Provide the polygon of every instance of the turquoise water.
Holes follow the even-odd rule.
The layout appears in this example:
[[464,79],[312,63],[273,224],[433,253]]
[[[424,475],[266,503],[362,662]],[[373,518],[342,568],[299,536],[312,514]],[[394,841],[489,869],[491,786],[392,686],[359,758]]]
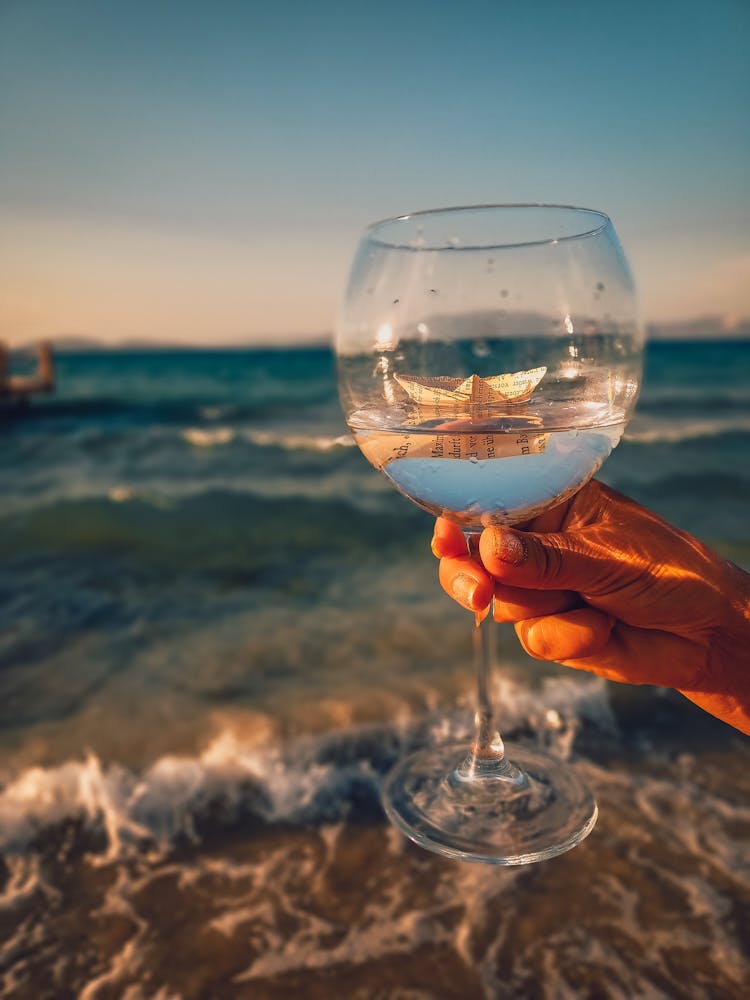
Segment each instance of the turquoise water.
[[[474,983],[476,996],[541,995],[556,982],[571,995],[741,996],[750,886],[740,860],[749,835],[747,742],[677,698],[647,689],[625,689],[526,660],[505,632],[499,693],[506,731],[572,755],[600,796],[601,821],[583,848],[533,871],[494,876],[403,847],[381,816],[378,783],[402,747],[468,733],[472,680],[466,616],[440,592],[429,547],[432,519],[403,499],[353,447],[339,410],[331,352],[325,349],[272,351],[97,353],[60,355],[57,394],[0,423],[0,845],[4,849],[0,971],[6,996],[123,995],[127,987],[170,996],[384,995],[461,996],[461,983]],[[638,412],[599,476],[750,568],[750,343],[651,344]],[[99,913],[95,938],[81,949],[94,910]],[[34,927],[36,954],[24,944]]]

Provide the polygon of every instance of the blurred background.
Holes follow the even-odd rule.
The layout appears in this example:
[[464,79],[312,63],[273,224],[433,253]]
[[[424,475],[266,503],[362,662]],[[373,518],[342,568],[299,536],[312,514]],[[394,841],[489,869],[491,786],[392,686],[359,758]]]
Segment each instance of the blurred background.
[[600,823],[582,847],[551,862],[505,873],[447,861],[408,845],[385,822],[377,795],[382,776],[404,749],[469,733],[473,690],[468,617],[441,593],[429,547],[431,519],[398,496],[353,447],[339,410],[330,336],[351,255],[363,226],[381,217],[448,204],[543,201],[585,205],[609,212],[632,262],[651,339],[638,413],[600,476],[750,569],[750,241],[750,7],[742,0],[639,2],[339,2],[0,0],[0,379],[0,886],[0,978],[4,997],[280,997],[437,998],[598,997],[741,998],[749,971],[748,741],[669,691],[627,688],[528,660],[505,629],[495,690],[505,733],[569,756],[598,794]]
[[609,3],[499,0],[441,3],[263,2],[138,0],[125,5],[69,0],[4,0],[0,12],[0,79],[2,330],[6,340],[72,335],[108,342],[133,339],[191,343],[279,342],[327,336],[355,239],[364,225],[378,218],[441,205],[505,201],[549,201],[601,208],[611,214],[637,273],[646,319],[659,323],[713,317],[729,332],[750,313],[750,258],[748,252],[748,8],[742,0]]

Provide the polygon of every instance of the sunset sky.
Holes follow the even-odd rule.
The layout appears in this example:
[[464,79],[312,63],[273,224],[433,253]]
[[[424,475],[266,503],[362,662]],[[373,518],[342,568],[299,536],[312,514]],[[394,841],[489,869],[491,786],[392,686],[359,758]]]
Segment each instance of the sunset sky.
[[364,224],[381,217],[447,204],[529,201],[573,203],[603,209],[611,215],[632,261],[648,320],[750,316],[750,4],[745,0],[639,0],[603,2],[543,0],[382,0],[377,4],[358,0],[127,0],[0,0],[0,337],[13,342],[72,334],[110,341],[133,337],[190,342],[290,341],[330,331],[353,247]]

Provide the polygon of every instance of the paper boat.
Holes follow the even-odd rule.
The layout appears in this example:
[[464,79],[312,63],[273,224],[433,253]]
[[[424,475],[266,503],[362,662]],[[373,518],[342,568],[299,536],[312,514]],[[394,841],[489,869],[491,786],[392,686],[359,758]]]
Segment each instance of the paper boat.
[[394,375],[395,379],[417,405],[404,421],[406,425],[423,425],[413,432],[355,435],[360,448],[373,465],[382,469],[393,461],[406,458],[429,458],[433,460],[465,459],[484,460],[515,456],[544,454],[549,434],[532,427],[512,433],[494,432],[491,426],[483,426],[483,421],[496,416],[503,406],[527,401],[546,373],[546,366],[530,370],[483,378],[475,374],[465,379],[445,377],[424,378],[415,376]]
[[528,400],[548,370],[545,366],[529,370],[496,375],[484,378],[474,374],[465,379],[446,377],[424,377],[394,374],[395,380],[419,406],[439,407],[474,406],[484,406],[503,403],[518,403]]

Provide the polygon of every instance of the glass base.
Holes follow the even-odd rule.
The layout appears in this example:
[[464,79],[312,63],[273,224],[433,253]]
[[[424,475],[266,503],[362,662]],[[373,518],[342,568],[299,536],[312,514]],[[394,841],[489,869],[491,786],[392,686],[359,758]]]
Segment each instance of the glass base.
[[409,838],[426,849],[456,859],[499,865],[523,865],[552,858],[578,845],[593,830],[599,810],[592,795],[570,766],[538,750],[518,745],[506,746],[506,757],[479,759],[467,754],[466,744],[423,750],[403,759],[386,779],[382,794],[387,817]]

